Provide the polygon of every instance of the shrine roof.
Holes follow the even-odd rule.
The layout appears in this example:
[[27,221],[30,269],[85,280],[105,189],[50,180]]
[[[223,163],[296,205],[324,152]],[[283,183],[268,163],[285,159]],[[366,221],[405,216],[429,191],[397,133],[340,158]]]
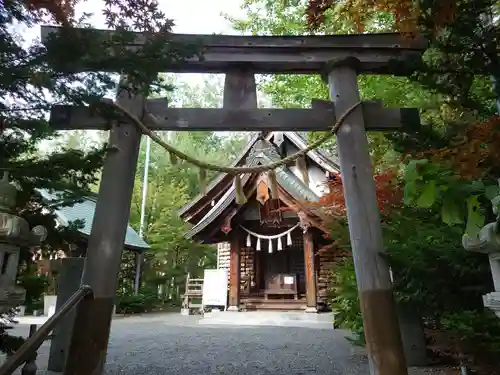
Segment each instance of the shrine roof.
[[[314,192],[287,167],[283,166],[276,169],[276,175],[277,183],[295,199],[299,201],[307,201],[316,202],[321,198]],[[218,201],[185,235],[187,238],[202,237],[202,232],[213,223],[231,206],[235,204],[236,193],[234,185],[231,185]],[[281,159],[274,145],[263,139],[260,144],[256,142],[253,146],[247,158],[246,166],[255,166],[261,164],[268,164]],[[242,177],[242,186],[247,185],[252,174],[244,174]],[[258,146],[260,145],[268,146],[264,148]]]
[[[77,230],[78,232],[85,236],[89,236],[92,228],[93,221],[97,198],[95,194],[89,194],[89,195],[77,200],[71,205],[66,205],[67,200],[64,200],[65,206],[55,207],[54,212],[59,223],[64,226],[68,226],[72,222],[79,220],[83,220],[83,227]],[[149,249],[150,247],[128,224],[124,247],[129,250],[142,251]],[[57,191],[49,191],[45,189],[36,189],[42,198],[44,202],[51,205],[55,205],[62,202],[64,193]]]
[[[207,185],[206,194],[198,194],[193,200],[182,207],[179,211],[180,217],[187,215],[191,209],[195,208],[205,198],[211,196],[224,180],[230,177],[227,173],[220,173]],[[318,150],[311,150],[306,155],[323,169],[331,173],[339,173],[340,169],[337,158],[333,159],[326,156]],[[277,133],[282,133],[284,137],[288,140],[300,150],[307,147],[307,141],[300,135],[296,132],[289,131],[285,132],[269,132],[265,137],[266,140],[272,140]],[[230,165],[231,167],[242,166],[245,162],[245,158],[253,148],[255,144],[261,137],[259,133],[255,133],[240,154],[235,158],[234,162]]]
[[[311,150],[306,155],[327,171],[334,173],[339,173],[340,169],[340,166],[337,158],[332,159],[324,155],[321,151],[317,150]],[[284,132],[285,137],[287,137],[297,148],[302,149],[306,148],[308,145],[305,139],[296,132]]]
[[[230,167],[236,167],[244,159],[260,136],[258,132],[252,136],[250,140],[246,146],[235,159],[230,165]],[[213,190],[224,178],[229,175],[226,173],[220,173],[207,185],[206,191],[206,195],[210,194]],[[195,206],[205,195],[205,194],[198,194],[193,200],[182,207],[179,211],[179,213],[181,216],[185,213],[191,208]]]

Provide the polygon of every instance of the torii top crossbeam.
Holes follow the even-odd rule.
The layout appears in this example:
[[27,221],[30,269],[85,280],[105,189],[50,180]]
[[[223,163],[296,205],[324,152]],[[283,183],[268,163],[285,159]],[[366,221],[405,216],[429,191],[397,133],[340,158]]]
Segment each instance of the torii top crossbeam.
[[[165,72],[186,73],[225,73],[231,70],[244,68],[256,73],[305,74],[320,73],[328,61],[355,57],[360,61],[359,74],[396,74],[390,70],[389,64],[392,60],[414,56],[418,58],[426,46],[426,41],[419,38],[408,38],[396,33],[374,34],[291,36],[247,36],[170,34],[173,42],[202,46],[203,59],[192,58],[175,65],[167,65],[163,68]],[[104,40],[112,38],[115,32],[107,30],[83,29],[77,31],[86,34],[95,33]],[[41,26],[42,41],[46,41],[49,34],[58,31],[60,27]],[[146,41],[144,34],[136,33],[135,41],[129,45],[132,49],[139,47]],[[108,71],[120,71],[122,67],[109,66]]]

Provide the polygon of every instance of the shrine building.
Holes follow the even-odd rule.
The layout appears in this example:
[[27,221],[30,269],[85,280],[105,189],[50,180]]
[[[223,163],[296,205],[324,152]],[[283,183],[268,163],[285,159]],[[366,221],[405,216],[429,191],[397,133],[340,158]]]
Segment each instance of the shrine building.
[[[208,185],[205,195],[199,195],[180,210],[181,217],[193,226],[185,236],[207,244],[218,244],[218,268],[227,268],[229,272],[228,310],[303,310],[307,312],[316,312],[327,307],[328,300],[327,281],[337,257],[334,250],[319,251],[332,240],[326,240],[324,235],[328,232],[323,211],[312,204],[329,192],[327,181],[339,173],[338,163],[317,151],[310,151],[300,164],[294,162],[276,169],[276,180],[278,185],[279,199],[273,199],[267,173],[250,173],[240,176],[247,201],[243,206],[237,203],[233,176],[225,173],[220,174]],[[254,136],[233,163],[232,167],[265,165],[294,154],[307,146],[305,139],[295,132],[264,132]]]

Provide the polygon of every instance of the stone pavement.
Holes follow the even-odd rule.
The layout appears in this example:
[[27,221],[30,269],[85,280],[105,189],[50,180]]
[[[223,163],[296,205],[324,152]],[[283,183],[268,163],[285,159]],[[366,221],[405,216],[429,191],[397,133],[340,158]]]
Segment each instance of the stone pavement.
[[205,313],[203,318],[198,322],[203,325],[221,325],[244,326],[263,326],[286,327],[298,327],[320,329],[333,329],[333,317],[332,313],[323,313],[319,314],[313,313],[306,313],[298,311],[289,312],[269,311],[250,311],[246,312],[217,312]]
[[[118,319],[113,321],[106,371],[107,375],[167,375],[304,375],[308,374],[349,375],[368,375],[368,371],[366,358],[360,350],[355,350],[345,338],[347,332],[340,330],[291,327],[260,327],[210,326],[198,324],[199,317],[189,316],[182,316],[178,313]],[[39,353],[38,365],[42,370],[47,364],[49,343],[44,343]],[[14,329],[25,336],[28,327],[21,327]],[[38,374],[49,374],[43,370]]]

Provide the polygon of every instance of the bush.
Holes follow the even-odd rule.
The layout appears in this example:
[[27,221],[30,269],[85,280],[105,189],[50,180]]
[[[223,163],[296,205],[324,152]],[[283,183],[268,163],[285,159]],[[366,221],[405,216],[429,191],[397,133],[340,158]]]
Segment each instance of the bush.
[[[19,276],[18,285],[26,290],[25,303],[28,311],[32,311],[36,309],[42,299],[42,296],[49,285],[49,280],[46,276],[25,275],[20,277]],[[42,304],[43,307],[43,301]]]
[[335,320],[340,323],[341,327],[349,330],[354,334],[353,344],[358,345],[365,345],[363,324],[358,295],[356,280],[352,258],[346,258],[339,263],[332,275],[330,286],[330,292],[332,296],[332,307],[336,314]]
[[440,318],[438,325],[440,329],[431,331],[429,335],[433,342],[433,351],[440,356],[446,356],[465,363],[468,367],[482,374],[499,374],[498,363],[498,357],[500,354],[500,320],[492,311],[486,310],[463,310],[461,311],[444,313]]
[[119,297],[117,303],[116,308],[116,312],[122,314],[137,314],[146,312],[150,311],[158,305],[158,300],[155,295],[148,293],[140,293],[137,295],[126,295]]
[[[393,285],[397,302],[418,311],[424,319],[427,333],[432,342],[431,348],[437,355],[451,357],[457,361],[467,358],[470,367],[485,371],[500,353],[500,320],[492,312],[485,310],[482,304],[482,295],[492,290],[491,274],[487,256],[465,251],[460,244],[461,230],[441,224],[440,219],[428,212],[404,210],[400,214],[395,213],[383,223],[384,229],[384,238],[388,256],[387,260],[392,268],[395,281]],[[362,321],[352,259],[344,259],[333,272],[331,285],[332,303],[342,326],[352,331],[356,338],[356,343],[364,343]]]

